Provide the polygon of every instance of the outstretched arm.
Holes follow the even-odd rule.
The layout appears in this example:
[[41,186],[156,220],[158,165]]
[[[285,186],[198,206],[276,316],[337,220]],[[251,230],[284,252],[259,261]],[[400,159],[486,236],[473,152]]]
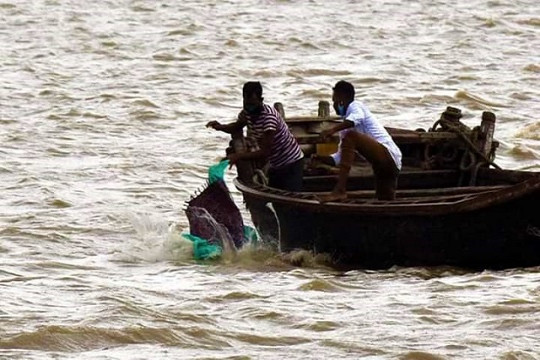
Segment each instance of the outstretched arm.
[[247,125],[247,121],[245,117],[243,110],[238,116],[237,120],[234,122],[226,124],[222,124],[217,121],[211,121],[206,124],[206,128],[207,127],[230,134],[240,131]]
[[236,121],[231,123],[226,124],[222,124],[217,121],[211,121],[206,124],[206,127],[212,128],[216,130],[224,132],[230,134],[240,131],[245,125],[245,123],[244,123],[239,120]]
[[344,120],[343,122],[329,129],[323,130],[320,134],[320,135],[323,140],[331,136],[335,133],[346,129],[354,127],[354,122],[353,122],[349,120]]

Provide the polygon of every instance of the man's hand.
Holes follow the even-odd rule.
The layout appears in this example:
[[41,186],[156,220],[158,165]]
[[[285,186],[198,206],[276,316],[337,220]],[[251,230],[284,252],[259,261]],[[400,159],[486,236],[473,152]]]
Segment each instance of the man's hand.
[[309,163],[308,162],[308,167],[313,168],[328,167],[328,166],[332,167],[336,166],[334,159],[330,156],[320,155],[316,154],[312,154]]
[[234,164],[235,166],[240,158],[239,154],[235,153],[234,153],[227,155],[227,159],[229,160],[229,169],[231,169]]
[[219,129],[222,125],[217,121],[211,121],[206,124],[207,129],[208,128],[212,128],[216,130],[220,130]]
[[315,153],[311,155],[308,164],[309,167],[313,167],[312,168],[321,163],[320,156]]
[[238,115],[238,120],[245,123],[248,119],[248,115],[246,111],[243,108]]
[[332,129],[326,129],[321,131],[320,136],[322,140],[326,140],[336,132]]

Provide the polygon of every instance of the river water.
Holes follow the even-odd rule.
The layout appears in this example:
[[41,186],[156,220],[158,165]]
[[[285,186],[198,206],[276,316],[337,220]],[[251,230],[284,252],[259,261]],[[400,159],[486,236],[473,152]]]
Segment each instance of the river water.
[[[384,271],[336,271],[306,253],[282,254],[254,247],[209,263],[196,263],[181,233],[188,230],[183,204],[205,182],[207,168],[221,158],[228,136],[205,129],[207,120],[232,121],[241,107],[241,85],[247,80],[261,80],[267,103],[281,101],[288,115],[316,114],[318,100],[330,100],[332,85],[340,78],[354,82],[359,96],[385,125],[408,128],[429,127],[449,104],[463,109],[465,123],[476,126],[484,109],[497,114],[496,138],[500,141],[496,162],[504,168],[540,171],[540,4],[537,0],[379,1],[265,0],[197,1],[101,0],[90,2],[70,0],[0,0],[0,359],[402,359],[540,359],[540,268],[472,272],[451,268],[394,268]],[[231,184],[235,172],[231,170],[225,175],[239,207],[242,200]]]

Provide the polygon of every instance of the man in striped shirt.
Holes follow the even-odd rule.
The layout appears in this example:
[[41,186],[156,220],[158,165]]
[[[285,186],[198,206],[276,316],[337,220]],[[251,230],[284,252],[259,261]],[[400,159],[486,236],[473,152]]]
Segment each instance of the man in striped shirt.
[[269,186],[290,191],[301,191],[303,170],[303,154],[298,143],[288,128],[285,122],[277,110],[263,102],[261,82],[246,82],[243,87],[243,110],[239,113],[237,121],[229,124],[221,124],[215,120],[210,122],[205,126],[231,134],[241,130],[247,125],[249,135],[256,140],[258,147],[257,151],[229,154],[228,158],[232,166],[239,160],[251,160],[264,159],[269,162],[269,169],[268,174]]

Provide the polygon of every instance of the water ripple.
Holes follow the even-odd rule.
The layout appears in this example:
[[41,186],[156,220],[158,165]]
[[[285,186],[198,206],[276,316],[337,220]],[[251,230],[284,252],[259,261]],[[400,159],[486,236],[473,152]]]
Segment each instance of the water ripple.
[[[302,251],[280,254],[273,248],[248,247],[217,261],[198,263],[192,259],[192,245],[180,235],[189,228],[183,209],[185,201],[205,182],[208,166],[220,160],[229,139],[204,127],[209,120],[232,121],[241,109],[241,84],[247,80],[262,80],[267,103],[283,102],[288,116],[316,114],[318,100],[331,100],[331,87],[340,78],[354,82],[358,95],[386,125],[420,129],[430,127],[448,105],[462,108],[465,119],[476,126],[484,109],[497,114],[498,163],[506,167],[540,170],[538,63],[540,11],[538,1],[459,1],[449,6],[446,1],[374,2],[271,1],[184,1],[153,2],[108,0],[80,5],[75,2],[21,0],[0,2],[1,29],[0,92],[0,283],[2,297],[0,345],[4,356],[15,359],[39,359],[44,357],[126,358],[285,358],[514,359],[533,359],[540,351],[536,334],[540,281],[538,268],[477,273],[451,268],[394,268],[383,271],[339,271],[329,268],[328,256]],[[248,214],[231,182],[236,170],[228,170],[225,177],[246,220]]]

